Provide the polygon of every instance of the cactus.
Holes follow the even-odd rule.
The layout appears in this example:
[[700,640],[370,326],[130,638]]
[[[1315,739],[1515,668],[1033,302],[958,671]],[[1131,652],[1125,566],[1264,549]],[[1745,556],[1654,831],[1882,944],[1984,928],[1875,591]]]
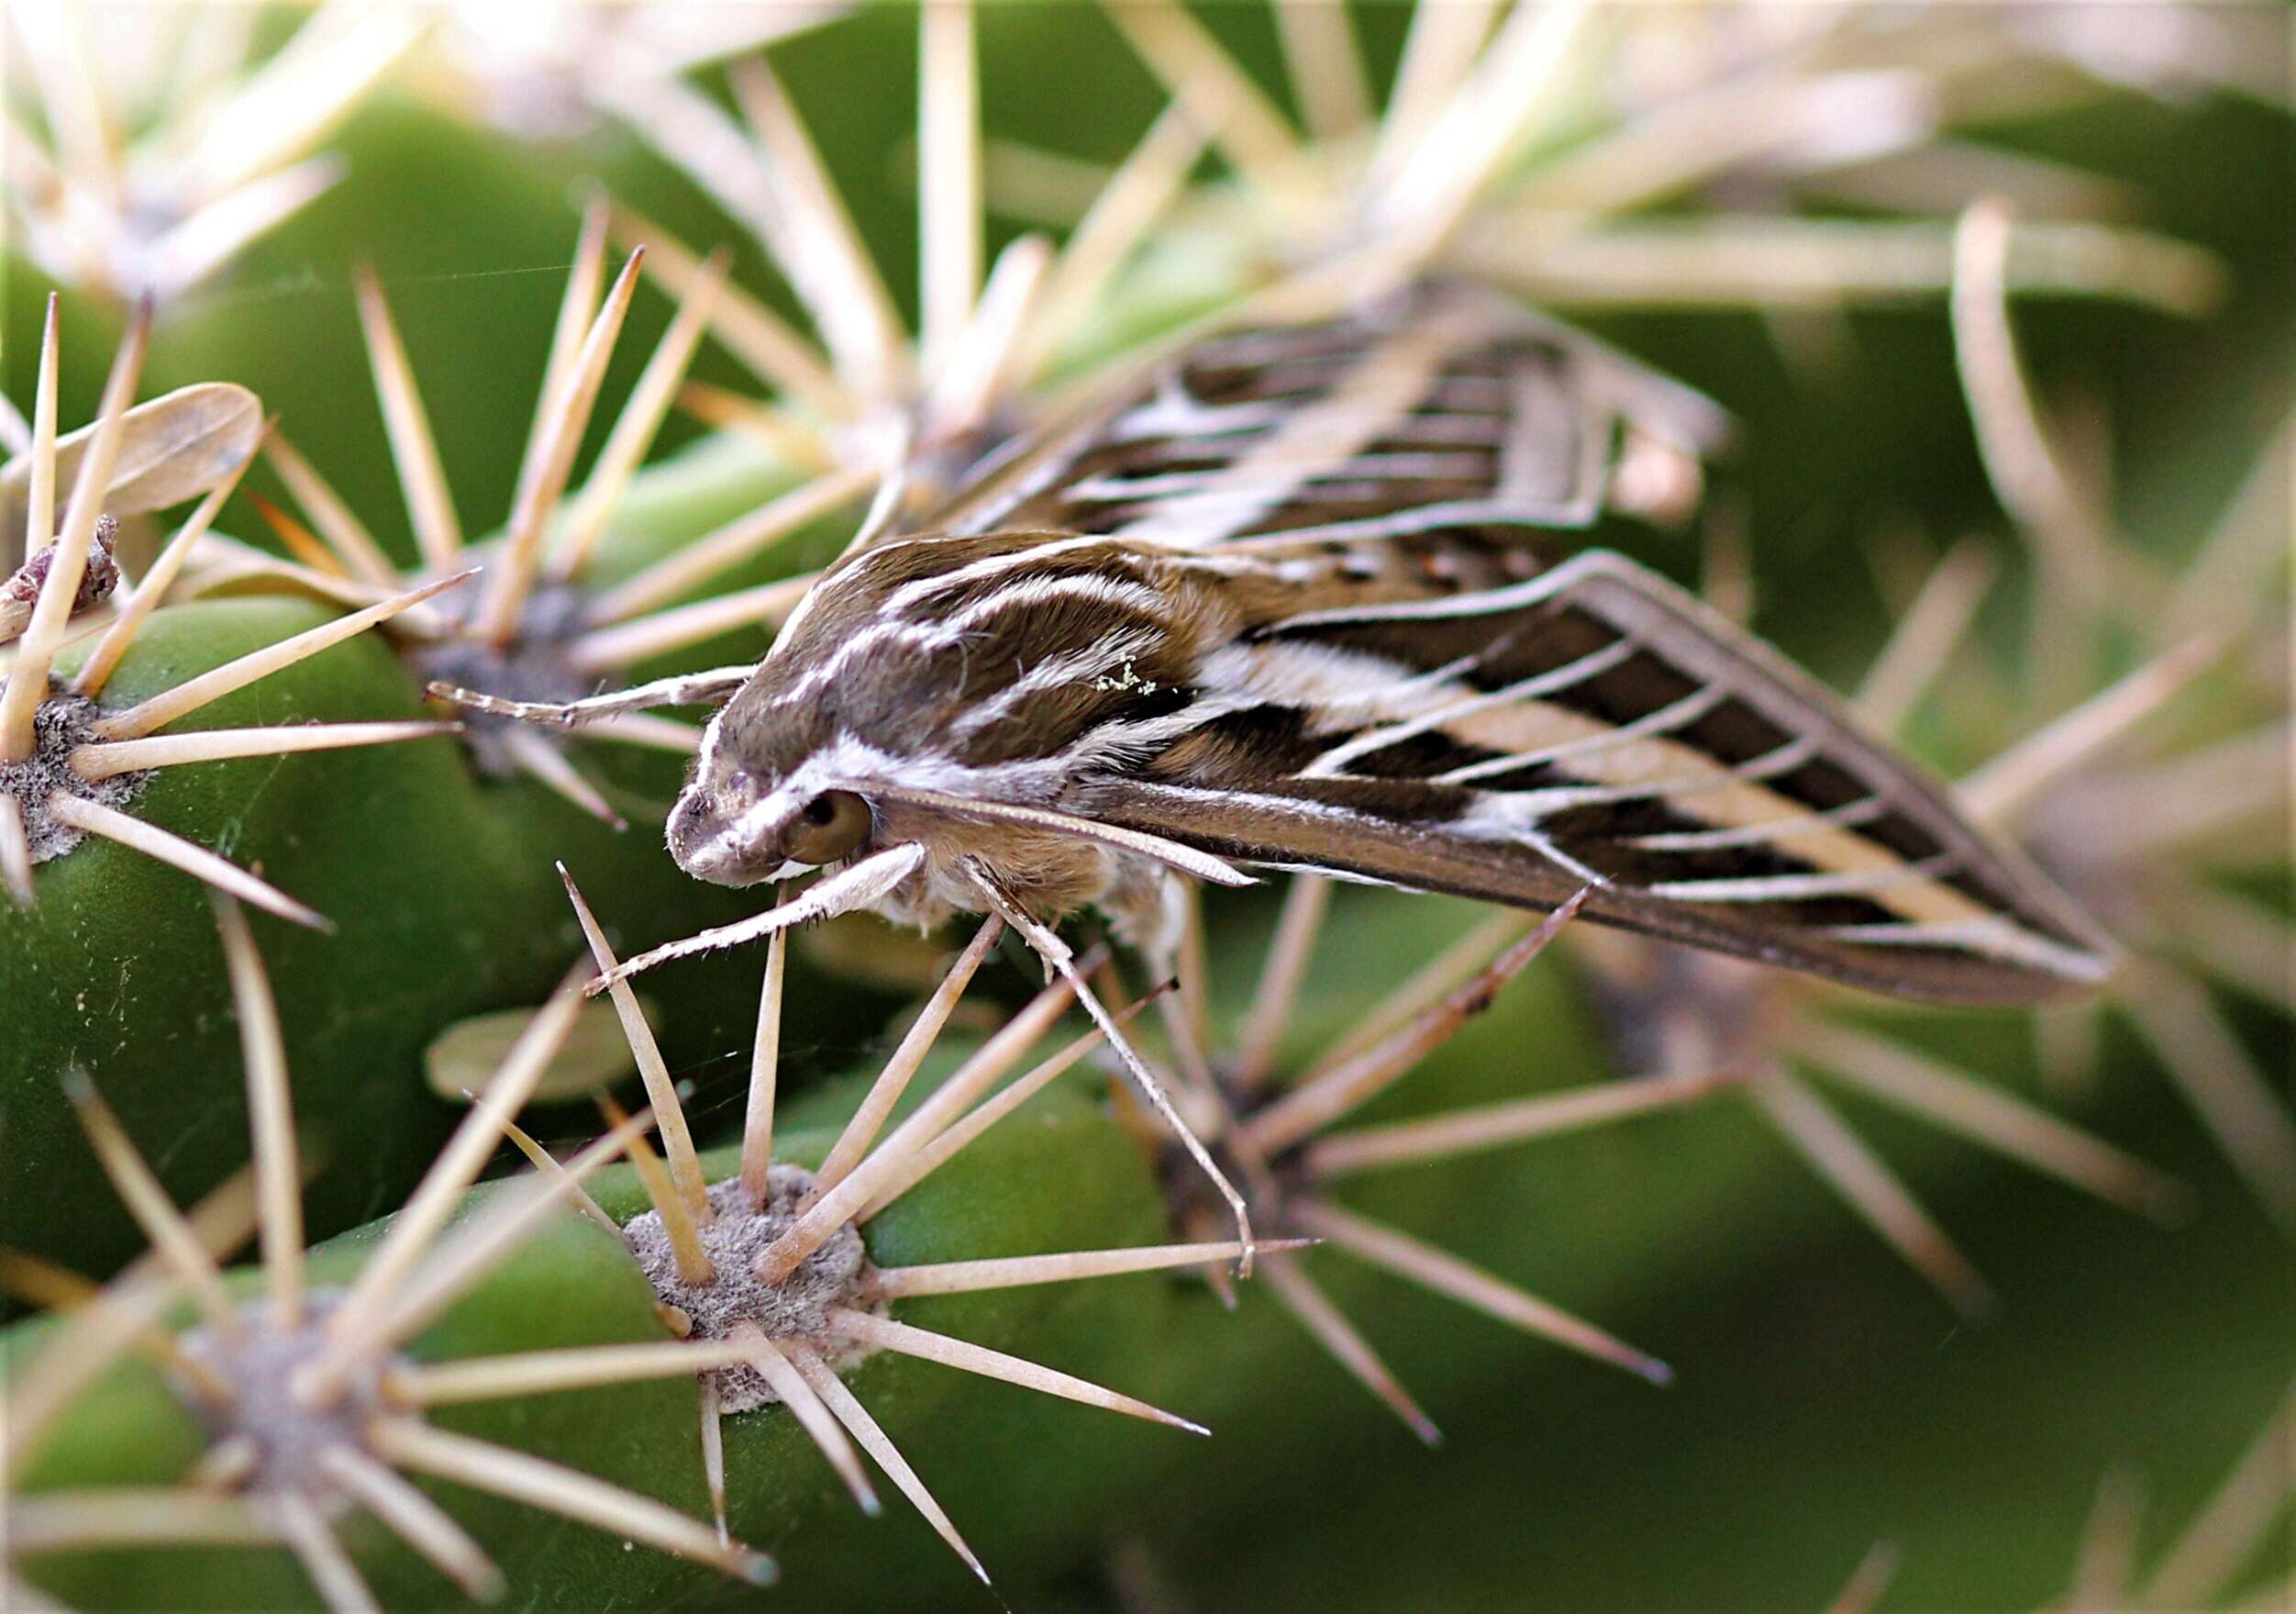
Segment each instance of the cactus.
[[[832,1606],[974,1604],[971,1575],[1039,1606],[1375,1598],[1392,1575],[1464,1598],[1653,1596],[1514,1519],[1552,1406],[1592,1453],[1641,1420],[1605,1472],[1666,1492],[1684,1422],[1733,1439],[1693,1389],[1760,1362],[1722,1322],[1740,1297],[1806,1293],[1810,1266],[1869,1254],[1780,1163],[1779,1141],[1947,1298],[2014,1315],[2081,1213],[1980,1171],[1969,1141],[2173,1226],[2244,1275],[2273,1255],[2240,1241],[2235,1180],[2284,1226],[2296,1152],[2284,1095],[2259,1051],[2284,1041],[2283,547],[2268,457],[2213,540],[2189,549],[2128,513],[2170,488],[2170,524],[2205,525],[2142,411],[2117,479],[2080,399],[2046,387],[2075,351],[2103,352],[2112,396],[2149,359],[2194,385],[2286,412],[2272,369],[2285,243],[2250,217],[2210,217],[2207,185],[2127,224],[2125,187],[2081,169],[2135,126],[2221,154],[2285,131],[2250,105],[2268,52],[2160,49],[2008,11],[1658,20],[1585,6],[811,8],[682,33],[662,8],[500,18],[331,6],[250,54],[216,22],[206,122],[143,93],[123,57],[131,153],[89,136],[106,117],[76,14],[35,19],[28,61],[44,98],[9,195],[43,278],[61,285],[0,512],[28,538],[0,631],[19,636],[0,699],[0,1073],[8,1090],[0,1281],[55,1314],[2,1341],[9,1428],[6,1600],[107,1607],[746,1604],[779,1560],[784,1589]],[[547,705],[754,660],[856,528],[927,510],[1014,434],[1104,394],[1194,317],[1259,306],[1301,315],[1380,275],[1432,270],[1504,287],[1673,363],[1740,411],[1741,462],[1707,465],[1639,417],[1622,431],[1600,536],[1685,569],[1668,535],[1704,509],[1709,603],[1763,627],[1847,682],[1872,724],[1956,766],[1968,800],[2107,918],[2141,961],[2103,1005],[1988,1019],[1877,1012],[1847,995],[1546,918],[1322,885],[1205,905],[1171,984],[1079,943],[1071,974],[1026,992],[991,918],[948,961],[868,920],[660,972],[642,1005],[621,977],[670,936],[739,929],[757,904],[689,881],[661,854],[654,824],[699,729],[636,712],[593,738],[424,702],[427,685]],[[488,286],[548,352],[440,362],[377,195],[470,167],[444,264],[517,268],[577,235],[555,316],[524,279]],[[2073,1600],[2243,1589],[2219,1563],[2271,1499],[2252,1475],[2145,1575],[2115,1578],[2108,1508]],[[1259,1237],[1255,1268],[1102,1041],[1167,1073],[1190,1126],[1243,1188]],[[1929,520],[2008,527],[2016,540],[1871,545],[1871,576],[1805,532],[1845,530],[1876,473]],[[85,430],[60,434],[57,399],[85,391],[56,350],[140,297]],[[1364,1558],[1381,1509],[1473,1521],[1506,1549]],[[1936,1535],[1869,1559],[1837,1607],[1892,1606],[1930,1583]],[[913,198],[881,185],[889,60],[918,85]],[[378,406],[324,339],[283,358],[274,328],[338,301],[360,337]],[[2232,1168],[2184,1143],[2108,1013],[2165,1064]],[[636,1073],[646,1108],[587,1143],[552,1108]],[[1820,1600],[1878,1534],[1838,1519],[1797,1563]],[[1853,342],[1871,340],[1894,384],[1821,421]],[[841,1077],[852,1043],[882,1022],[889,987],[923,1000]],[[1840,311],[1938,297],[1945,318],[1848,323]],[[554,220],[563,176],[604,172],[576,228]],[[265,304],[261,275],[314,264],[315,292]],[[2194,317],[2221,351],[2098,302]],[[1575,1378],[1558,1343],[1650,1383]],[[132,408],[148,344],[153,374],[195,384]],[[222,958],[185,869],[234,895],[217,901]],[[202,502],[155,551],[144,513]],[[2081,1357],[2084,1393],[2110,1400],[2113,1364]],[[1822,1533],[1780,1526],[1750,1567]],[[1458,1460],[1416,1458],[1387,1414]]]

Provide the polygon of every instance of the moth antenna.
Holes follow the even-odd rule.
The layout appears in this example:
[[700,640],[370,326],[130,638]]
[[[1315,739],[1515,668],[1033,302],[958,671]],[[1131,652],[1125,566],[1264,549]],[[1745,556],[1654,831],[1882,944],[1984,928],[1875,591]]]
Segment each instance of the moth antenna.
[[426,685],[426,695],[471,710],[570,729],[605,717],[641,711],[653,707],[720,703],[733,694],[754,673],[754,667],[746,665],[670,676],[650,683],[570,703],[538,703],[509,700],[435,680]]
[[1124,1034],[1121,1027],[1077,970],[1072,953],[1052,930],[1035,918],[981,862],[967,856],[963,864],[992,907],[1029,942],[1033,949],[1069,982],[1079,1001],[1101,1030],[1148,1101],[1174,1133],[1188,1154],[1227,1205],[1245,1252],[1236,1268],[1240,1278],[1251,1275],[1254,1241],[1248,1208],[1243,1197],[1175,1107],[1163,1085]]

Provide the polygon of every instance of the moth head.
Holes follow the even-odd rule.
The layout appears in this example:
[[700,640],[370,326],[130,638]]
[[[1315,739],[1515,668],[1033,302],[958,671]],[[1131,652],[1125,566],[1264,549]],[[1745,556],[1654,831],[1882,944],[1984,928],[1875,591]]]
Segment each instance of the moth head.
[[815,867],[837,863],[867,848],[877,823],[871,805],[849,782],[826,771],[833,761],[806,726],[760,721],[756,696],[737,696],[709,724],[696,763],[669,818],[666,840],[673,859],[689,875],[715,884],[742,886],[794,876]]
[[682,794],[669,819],[667,840],[674,860],[689,875],[715,884],[742,886],[792,875],[848,858],[867,844],[874,827],[874,813],[864,797],[852,790],[778,787],[737,767],[703,767]]

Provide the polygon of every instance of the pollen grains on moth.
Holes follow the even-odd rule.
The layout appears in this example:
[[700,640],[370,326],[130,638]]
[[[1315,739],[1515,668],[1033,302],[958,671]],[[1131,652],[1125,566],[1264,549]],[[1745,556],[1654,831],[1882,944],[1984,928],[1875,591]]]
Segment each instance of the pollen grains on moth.
[[[598,1216],[580,1185],[625,1152],[652,1118],[631,1119],[567,1160],[498,1185],[471,1213],[449,1226],[559,1050],[583,1000],[572,974],[513,1046],[421,1183],[346,1281],[316,1283],[303,1245],[302,1171],[281,1021],[261,957],[238,904],[218,896],[216,914],[242,1037],[253,1163],[187,1212],[171,1202],[139,1148],[83,1072],[62,1078],[93,1150],[150,1242],[150,1252],[103,1286],[27,1255],[0,1255],[0,1283],[60,1312],[58,1327],[9,1375],[8,1555],[12,1573],[38,1585],[45,1557],[203,1543],[284,1548],[302,1564],[321,1601],[336,1614],[374,1609],[376,1598],[338,1531],[346,1511],[361,1511],[474,1600],[500,1598],[505,1577],[470,1531],[413,1479],[441,1478],[763,1585],[775,1574],[771,1560],[660,1502],[537,1454],[438,1427],[431,1408],[531,1394],[535,1386],[503,1369],[521,1357],[433,1360],[418,1348],[426,1330],[574,1207]],[[56,1484],[41,1475],[42,1461],[107,1375],[132,1352],[150,1361],[202,1431],[202,1449],[180,1484]],[[585,1346],[562,1352],[602,1384],[692,1371],[695,1349],[652,1342]],[[261,1252],[256,1283],[236,1282],[219,1263],[252,1235]]]
[[[194,675],[128,707],[104,702],[108,684],[239,480],[262,430],[259,403],[240,387],[199,384],[134,406],[150,327],[148,308],[132,323],[115,357],[95,422],[63,438],[57,435],[58,299],[48,300],[34,408],[23,452],[0,472],[0,506],[23,534],[25,560],[0,587],[0,635],[15,644],[0,691],[0,886],[19,908],[37,901],[37,866],[72,852],[91,836],[126,846],[284,918],[324,929],[325,918],[224,857],[127,811],[159,771],[190,764],[410,740],[455,730],[457,724],[437,722],[337,722],[161,733],[219,699],[417,606],[446,583],[379,597],[364,608]],[[200,503],[133,586],[123,593],[112,542],[117,517],[161,509],[198,495]],[[105,607],[111,616],[73,673],[57,671],[68,636]]]

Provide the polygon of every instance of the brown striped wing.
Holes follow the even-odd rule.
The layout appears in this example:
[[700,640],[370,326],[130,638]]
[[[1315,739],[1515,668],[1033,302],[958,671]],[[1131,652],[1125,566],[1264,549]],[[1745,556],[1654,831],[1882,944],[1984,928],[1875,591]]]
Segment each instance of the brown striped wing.
[[1012,449],[921,526],[954,536],[1016,529],[1103,535],[1191,551],[1268,536],[1375,538],[1467,523],[1583,528],[1601,509],[1624,425],[1694,453],[1723,435],[1722,415],[1705,399],[1592,340],[1478,288],[1429,281],[1342,319],[1214,333],[1089,406],[1081,418]]
[[[1902,996],[1965,1002],[2031,1002],[2091,988],[2112,969],[2110,944],[2017,853],[1982,833],[1918,770],[1860,734],[1839,698],[1661,579],[1609,552],[1585,553],[1543,572],[1518,544],[1454,532],[1379,543],[1375,556],[1323,557],[1356,595],[1334,605],[1329,579],[1307,609],[1275,555],[1266,582],[1230,586],[1252,625],[1203,662],[1199,690],[1215,716],[1129,777],[1096,790],[1091,815],[1231,859],[1547,907],[1591,884],[1590,918]],[[1291,579],[1315,559],[1291,556]]]

